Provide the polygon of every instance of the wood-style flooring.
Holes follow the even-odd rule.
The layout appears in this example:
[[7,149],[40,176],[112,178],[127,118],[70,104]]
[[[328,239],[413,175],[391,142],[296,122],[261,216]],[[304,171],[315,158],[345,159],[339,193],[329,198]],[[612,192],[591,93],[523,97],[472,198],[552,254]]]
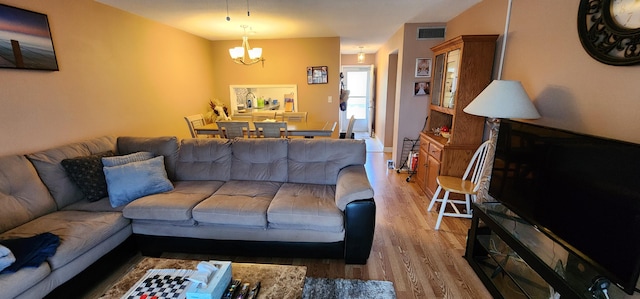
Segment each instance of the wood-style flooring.
[[[368,152],[366,167],[370,182],[375,190],[375,199],[377,206],[376,228],[372,253],[366,265],[345,265],[342,260],[320,259],[300,259],[211,256],[188,254],[166,254],[162,257],[197,259],[224,259],[240,262],[252,262],[302,265],[307,266],[307,277],[319,277],[393,281],[398,298],[492,298],[463,257],[470,220],[445,217],[439,231],[434,230],[437,212],[426,212],[429,200],[414,182],[406,182],[407,174],[387,169],[386,161],[390,158],[390,154],[379,152]],[[79,296],[83,298],[97,298],[113,283],[141,259],[139,254],[130,258],[84,294]]]

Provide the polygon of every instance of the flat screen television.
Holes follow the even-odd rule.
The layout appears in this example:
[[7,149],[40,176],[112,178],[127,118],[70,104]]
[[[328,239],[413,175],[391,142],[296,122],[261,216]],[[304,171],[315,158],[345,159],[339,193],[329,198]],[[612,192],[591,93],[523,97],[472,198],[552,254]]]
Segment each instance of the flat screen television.
[[640,145],[582,134],[511,120],[505,120],[501,122],[489,191],[490,195],[528,222],[594,267],[601,274],[630,294],[634,292],[640,273]]

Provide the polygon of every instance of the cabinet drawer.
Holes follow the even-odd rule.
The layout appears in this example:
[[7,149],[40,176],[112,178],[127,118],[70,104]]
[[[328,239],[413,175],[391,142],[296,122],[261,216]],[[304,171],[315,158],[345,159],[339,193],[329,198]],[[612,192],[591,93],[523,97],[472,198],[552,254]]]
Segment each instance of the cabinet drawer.
[[429,147],[428,150],[429,154],[438,160],[441,160],[442,151],[443,150],[432,143],[428,145],[430,146]]

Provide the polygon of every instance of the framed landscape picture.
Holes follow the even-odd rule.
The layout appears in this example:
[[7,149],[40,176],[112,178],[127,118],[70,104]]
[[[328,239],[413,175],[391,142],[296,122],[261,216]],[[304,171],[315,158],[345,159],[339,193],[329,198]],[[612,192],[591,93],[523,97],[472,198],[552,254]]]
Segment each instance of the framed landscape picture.
[[416,68],[415,77],[430,77],[431,75],[431,59],[429,58],[417,58],[416,61]]
[[0,68],[28,69],[39,70],[48,70],[55,71],[59,70],[51,36],[47,15],[18,8],[6,5],[0,4]]

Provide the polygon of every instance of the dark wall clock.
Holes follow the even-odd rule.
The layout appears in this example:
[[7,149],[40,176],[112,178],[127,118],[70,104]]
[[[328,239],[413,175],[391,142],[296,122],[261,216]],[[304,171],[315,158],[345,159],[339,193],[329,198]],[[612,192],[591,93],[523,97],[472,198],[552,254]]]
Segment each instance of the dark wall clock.
[[617,66],[637,64],[640,63],[640,0],[581,0],[578,11],[578,31],[581,42],[587,53],[597,60],[603,63]]

